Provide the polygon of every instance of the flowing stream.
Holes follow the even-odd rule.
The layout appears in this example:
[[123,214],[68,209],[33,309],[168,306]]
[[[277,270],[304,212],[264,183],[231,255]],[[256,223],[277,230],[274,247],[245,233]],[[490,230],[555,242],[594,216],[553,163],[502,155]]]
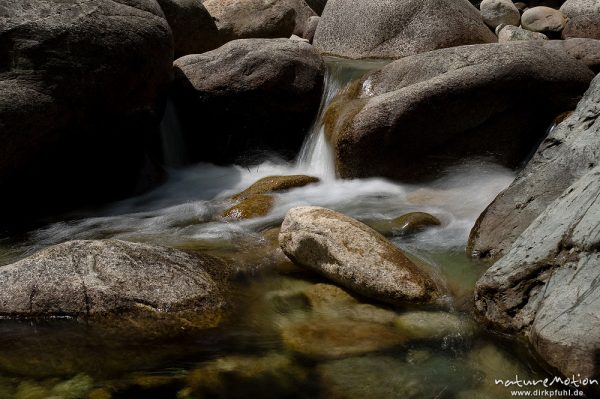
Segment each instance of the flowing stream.
[[[44,322],[0,321],[0,399],[11,397],[30,398],[62,397],[117,398],[271,397],[326,398],[509,398],[508,389],[494,385],[493,379],[544,375],[526,348],[510,337],[495,336],[476,326],[469,336],[417,341],[363,356],[324,360],[293,355],[279,338],[279,328],[292,320],[311,320],[310,312],[287,298],[282,306],[278,298],[324,280],[295,268],[280,255],[270,233],[280,224],[287,210],[295,206],[316,205],[330,208],[361,220],[386,220],[414,211],[427,212],[437,217],[443,224],[410,237],[396,237],[391,240],[409,254],[432,265],[444,277],[453,294],[446,309],[462,317],[473,327],[469,305],[475,281],[487,266],[473,263],[463,254],[469,232],[479,214],[514,178],[513,172],[479,159],[448,170],[436,180],[422,185],[407,185],[379,178],[348,180],[336,179],[331,152],[326,141],[321,119],[325,108],[344,85],[382,63],[330,60],[324,94],[318,116],[295,163],[289,163],[274,157],[251,167],[200,164],[171,170],[168,183],[147,194],[115,203],[82,218],[46,225],[23,238],[0,241],[0,262],[6,264],[47,246],[74,239],[119,238],[211,253],[236,263],[247,272],[232,294],[235,316],[216,329],[190,338],[159,342],[110,339],[90,326],[64,319]],[[233,222],[219,217],[231,205],[230,196],[243,190],[263,176],[305,174],[319,177],[321,182],[274,195],[276,205],[266,216]],[[172,166],[180,162],[181,143],[176,135],[164,142]],[[173,110],[168,110],[162,132],[178,131]],[[400,314],[407,309],[392,309],[374,304],[387,312]],[[340,307],[333,320],[347,317]]]

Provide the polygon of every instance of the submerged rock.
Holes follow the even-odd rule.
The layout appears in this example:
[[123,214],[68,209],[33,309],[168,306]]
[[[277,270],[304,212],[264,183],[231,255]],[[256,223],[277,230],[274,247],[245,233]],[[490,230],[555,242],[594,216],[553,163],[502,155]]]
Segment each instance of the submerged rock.
[[[332,145],[338,174],[344,178],[380,176],[402,180],[415,180],[437,176],[440,170],[465,159],[480,157],[490,158],[508,167],[516,167],[528,156],[532,148],[544,135],[552,119],[559,113],[574,107],[578,98],[587,88],[594,75],[590,69],[561,50],[547,48],[531,41],[465,46],[438,50],[403,58],[392,63],[352,84],[334,99],[325,114],[325,127],[327,138]],[[524,96],[528,99],[528,106],[524,107],[516,100]]]
[[282,340],[287,349],[311,358],[324,359],[339,358],[379,351],[397,346],[404,342],[403,337],[392,329],[377,323],[354,321],[331,318],[312,318],[305,321],[288,324],[282,328]]
[[496,38],[483,22],[480,13],[466,0],[407,0],[403,1],[363,0],[349,2],[344,0],[328,0],[314,37],[314,44],[322,53],[356,59],[365,58],[399,58],[436,49],[468,44],[496,42]]
[[471,383],[473,371],[462,364],[444,357],[434,356],[417,364],[405,362],[397,358],[385,356],[365,356],[327,362],[317,367],[322,384],[328,397],[350,399],[381,398],[414,399],[444,397],[452,397],[452,393],[456,392]]
[[254,218],[267,215],[273,207],[275,199],[270,195],[258,194],[247,196],[243,201],[223,212],[223,218],[237,220]]
[[301,187],[314,183],[318,183],[320,179],[315,177],[302,175],[291,175],[287,176],[268,176],[257,181],[245,190],[231,197],[234,200],[244,199],[252,195],[284,191],[294,188]]
[[194,398],[207,396],[226,397],[285,397],[292,394],[302,387],[306,382],[308,375],[307,371],[295,364],[292,358],[278,353],[271,353],[262,357],[244,356],[232,356],[216,359],[201,367],[190,372],[187,379],[188,388],[183,391],[178,397],[187,398]]
[[353,291],[364,296],[396,305],[408,302],[430,302],[441,296],[441,289],[428,273],[418,267],[397,248],[390,243],[381,235],[360,222],[331,210],[318,207],[300,207],[289,210],[282,225],[279,239],[280,245],[286,255],[295,263],[312,270]]
[[531,344],[543,359],[566,376],[580,376],[584,378],[600,379],[597,355],[600,350],[600,320],[595,316],[600,293],[597,282],[600,278],[598,243],[600,239],[598,224],[600,217],[600,167],[596,167],[568,187],[516,240],[504,257],[494,264],[476,284],[475,304],[481,318],[488,324],[504,331],[526,333]]
[[471,232],[466,252],[472,256],[498,259],[510,248],[517,238],[545,209],[553,201],[581,176],[597,165],[600,154],[600,110],[597,105],[600,101],[600,77],[596,77],[573,113],[556,127],[541,144],[533,157],[518,175],[514,182],[493,201],[480,216]]
[[402,314],[396,318],[395,323],[396,328],[400,331],[403,336],[410,340],[437,340],[445,338],[468,338],[473,334],[475,329],[473,323],[468,319],[447,312],[419,311],[413,311]]
[[225,273],[225,267],[218,259],[204,255],[192,255],[172,249],[116,240],[100,241],[72,241],[50,247],[11,265],[0,267],[0,315],[12,317],[40,317],[63,316],[88,317],[101,321],[105,319],[118,326],[118,318],[166,318],[171,313],[181,327],[212,325],[219,319],[219,312],[224,303],[221,288],[208,273]]
[[148,160],[158,139],[158,130],[165,94],[171,79],[173,52],[171,31],[158,4],[153,0],[83,0],[75,2],[58,0],[21,0],[17,2],[3,2],[0,14],[0,140],[3,144],[0,148],[0,191],[11,194],[2,197],[0,224],[13,222],[21,229],[29,218],[122,197],[144,190],[161,180],[159,169]]
[[232,41],[215,50],[198,55],[190,55],[176,60],[175,65],[174,99],[191,159],[226,164],[236,161],[245,161],[256,152],[267,150],[276,151],[286,155],[295,154],[300,147],[319,107],[325,69],[324,60],[309,43],[285,39],[247,39]]
[[190,54],[196,54],[215,49],[225,42],[220,36],[214,20],[201,1],[195,0],[157,0],[164,13],[173,33],[174,45],[174,56],[177,58]]

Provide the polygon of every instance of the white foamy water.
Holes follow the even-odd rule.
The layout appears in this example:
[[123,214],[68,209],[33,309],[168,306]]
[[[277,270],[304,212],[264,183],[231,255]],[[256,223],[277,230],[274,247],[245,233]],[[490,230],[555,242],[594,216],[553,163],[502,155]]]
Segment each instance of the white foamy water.
[[[514,173],[497,165],[476,161],[449,170],[436,181],[420,185],[407,185],[380,178],[346,180],[336,179],[331,151],[326,141],[321,120],[324,110],[338,92],[348,83],[373,68],[381,66],[381,62],[354,62],[330,60],[324,93],[319,113],[296,162],[290,163],[275,159],[267,160],[260,164],[249,168],[234,165],[223,167],[207,164],[200,164],[180,170],[172,170],[168,183],[147,194],[111,205],[93,216],[74,221],[53,224],[31,233],[27,254],[45,246],[76,239],[116,238],[152,242],[157,244],[172,245],[208,240],[229,241],[260,240],[260,231],[280,224],[288,210],[293,207],[311,205],[333,209],[358,219],[391,219],[413,211],[427,212],[442,220],[442,227],[431,229],[409,239],[393,239],[396,244],[419,250],[455,249],[464,247],[470,230],[478,216],[500,191],[507,187],[514,178]],[[320,183],[273,194],[276,203],[268,215],[250,220],[236,221],[225,220],[219,216],[233,204],[227,199],[265,176],[303,174],[320,177]],[[178,148],[178,142],[174,141],[169,149]]]

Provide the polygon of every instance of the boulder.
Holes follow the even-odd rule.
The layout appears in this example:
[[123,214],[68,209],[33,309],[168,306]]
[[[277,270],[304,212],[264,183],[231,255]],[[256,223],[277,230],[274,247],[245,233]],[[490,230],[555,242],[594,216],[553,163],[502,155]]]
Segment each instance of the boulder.
[[600,73],[600,40],[585,38],[570,38],[572,39],[560,40],[555,40],[544,42],[544,46],[563,50],[576,59],[585,64],[593,71],[597,74]]
[[542,33],[530,31],[517,26],[507,25],[499,25],[496,30],[498,37],[498,41],[501,43],[512,41],[525,40],[548,40],[548,37]]
[[488,324],[504,331],[525,333],[540,357],[567,377],[590,378],[599,379],[598,356],[600,349],[600,320],[597,316],[597,304],[600,299],[600,290],[597,283],[600,279],[598,243],[600,239],[598,224],[600,217],[600,167],[595,167],[565,190],[556,201],[552,202],[515,241],[504,257],[494,264],[476,284],[475,300],[476,308],[481,318]]
[[540,145],[533,157],[519,174],[513,183],[494,200],[480,216],[471,232],[467,249],[468,254],[478,257],[488,257],[496,260],[505,253],[525,230],[563,191],[597,164],[600,153],[600,110],[597,105],[600,101],[600,77],[596,77],[574,112],[557,126],[551,132]]
[[521,14],[517,8],[511,0],[483,0],[480,5],[480,11],[484,21],[487,25],[494,29],[500,24],[513,25],[518,26],[520,23]]
[[215,50],[198,55],[191,55],[178,59],[175,63],[175,78],[173,94],[191,160],[201,160],[224,164],[240,161],[251,152],[271,150],[290,156],[297,153],[319,107],[325,69],[324,60],[310,44],[286,39],[244,39],[230,42]]
[[314,36],[317,28],[320,21],[320,17],[316,16],[314,16],[309,18],[303,32],[303,37],[311,43],[313,43]]
[[[590,69],[561,50],[546,48],[530,41],[464,46],[433,51],[397,60],[351,84],[334,99],[325,114],[325,132],[333,150],[338,174],[344,178],[380,176],[407,181],[435,177],[442,169],[466,159],[485,157],[512,168],[519,166],[543,136],[554,117],[559,113],[573,108],[581,94],[585,91],[594,75]],[[528,107],[523,107],[518,98],[528,98]]]
[[314,37],[314,44],[322,53],[356,59],[365,58],[399,58],[436,49],[469,44],[495,42],[496,38],[483,22],[481,15],[467,0],[403,0],[399,1],[377,0],[359,0],[350,2],[345,0],[329,0],[326,6]]
[[224,305],[223,291],[211,274],[225,273],[225,266],[218,259],[205,255],[191,255],[177,250],[115,240],[96,241],[72,241],[50,247],[13,264],[0,268],[0,315],[7,317],[40,317],[67,316],[88,318],[101,321],[122,318],[162,318],[169,314],[179,318],[181,326],[211,326],[218,320],[220,308]]
[[397,305],[409,302],[430,302],[441,296],[442,291],[429,273],[419,268],[399,250],[378,233],[358,221],[334,211],[318,207],[300,207],[289,210],[284,220],[279,237],[280,245],[284,252],[294,263],[312,270],[350,290],[366,297]]
[[429,227],[441,225],[441,222],[435,217],[429,214],[422,212],[412,212],[390,220],[375,220],[365,221],[366,224],[384,236],[409,235],[417,233]]
[[600,12],[577,16],[570,18],[562,32],[562,39],[575,38],[583,38],[600,39]]
[[256,195],[251,195],[245,198],[239,203],[224,211],[222,216],[227,219],[237,220],[254,218],[264,216],[270,212],[274,205],[275,200],[272,196],[263,194],[254,194]]
[[600,3],[596,0],[568,0],[560,7],[560,11],[567,17],[571,19],[582,15],[596,14],[600,13]]
[[22,0],[0,8],[0,142],[0,190],[5,194],[2,199],[2,223],[14,221],[21,227],[28,218],[118,198],[141,191],[157,181],[159,176],[149,160],[158,141],[158,129],[165,92],[171,79],[173,51],[171,31],[156,0],[82,0],[74,3],[57,0]]
[[561,12],[552,8],[543,6],[539,6],[528,9],[524,12],[521,18],[521,23],[523,28],[534,32],[545,32],[550,33],[561,32],[565,26],[567,20]]
[[308,19],[316,14],[304,0],[206,0],[203,4],[215,21],[220,35],[225,42],[239,39],[260,38],[286,38],[293,34],[302,35],[304,27]]
[[252,195],[285,191],[294,188],[302,187],[311,184],[317,183],[321,180],[315,177],[303,175],[289,175],[285,176],[271,176],[265,177],[257,181],[245,190],[231,197],[234,200],[244,199]]
[[169,24],[173,33],[174,43],[174,53],[176,58],[190,54],[196,54],[215,49],[224,43],[223,39],[220,37],[219,32],[213,18],[209,13],[200,0],[157,0],[161,7]]

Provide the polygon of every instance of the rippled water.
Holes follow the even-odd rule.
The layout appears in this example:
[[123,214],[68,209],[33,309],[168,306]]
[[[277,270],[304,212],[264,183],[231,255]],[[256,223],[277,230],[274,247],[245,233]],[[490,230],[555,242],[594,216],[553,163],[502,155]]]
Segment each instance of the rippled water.
[[[389,398],[509,398],[508,389],[493,385],[493,379],[545,375],[524,346],[513,338],[493,335],[475,325],[470,314],[472,288],[486,265],[474,264],[463,254],[468,234],[478,215],[514,177],[513,172],[484,161],[473,162],[448,170],[435,181],[419,185],[408,185],[377,178],[350,180],[336,180],[321,129],[317,122],[297,162],[287,163],[274,158],[248,168],[237,166],[222,167],[206,164],[171,170],[169,182],[150,193],[110,205],[80,218],[44,226],[23,238],[0,241],[0,262],[6,264],[46,246],[74,239],[120,238],[207,252],[235,263],[249,273],[241,273],[230,295],[231,315],[219,328],[175,339],[149,340],[127,334],[115,336],[88,324],[67,319],[39,322],[0,320],[0,398],[181,398]],[[359,303],[338,303],[325,309],[308,306],[303,291],[326,280],[292,265],[279,251],[271,229],[279,226],[288,208],[307,205],[328,207],[361,220],[390,219],[412,211],[425,211],[439,218],[443,224],[410,237],[397,237],[391,240],[409,254],[435,267],[445,279],[452,295],[446,310],[461,317],[473,332],[463,336],[445,336],[423,340],[408,340],[367,353],[333,358],[300,353],[284,338],[286,329],[298,323],[319,328],[325,342],[340,338],[326,334],[349,326],[372,328],[385,336],[399,333],[389,321],[413,309],[393,309],[358,298]],[[263,176],[305,174],[321,177],[321,182],[274,195],[276,205],[266,216],[244,221],[223,220],[219,215],[232,204],[228,197],[243,190]],[[323,107],[343,84],[372,66],[343,66],[333,64]],[[368,326],[351,324],[364,317],[386,319],[369,322]],[[357,331],[348,328],[349,336]]]

